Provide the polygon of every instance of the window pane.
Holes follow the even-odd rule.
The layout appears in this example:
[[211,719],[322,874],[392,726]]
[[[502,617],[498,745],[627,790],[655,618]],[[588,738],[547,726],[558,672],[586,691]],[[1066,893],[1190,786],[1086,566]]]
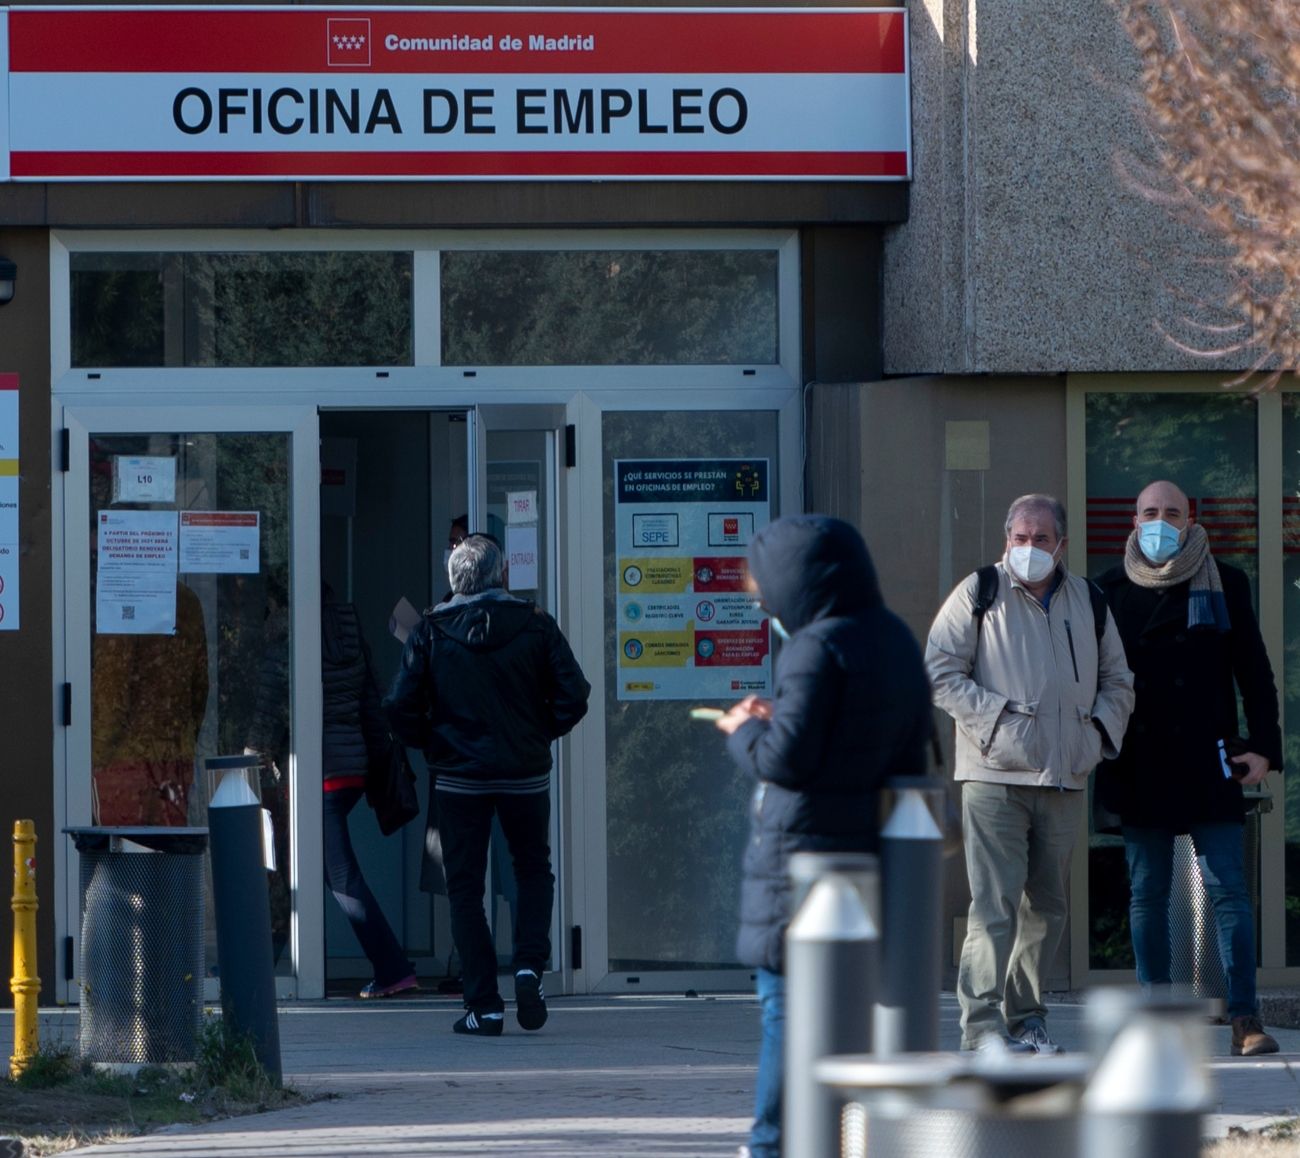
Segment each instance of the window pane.
[[120,366],[147,367],[164,365],[163,257],[159,254],[72,254],[71,259],[71,325],[73,366]]
[[441,261],[442,359],[444,365],[554,365],[775,364],[777,360],[777,253],[773,250],[729,251],[581,251],[443,252]]
[[[607,814],[607,861],[610,970],[734,967],[741,859],[746,837],[752,784],[728,757],[721,732],[690,720],[687,701],[622,701],[618,699],[618,549],[615,533],[614,460],[632,458],[764,458],[777,463],[777,421],[772,412],[618,412],[604,415],[603,432]],[[769,494],[779,494],[779,481],[769,478]]]
[[271,366],[408,365],[412,363],[412,259],[409,253],[316,252],[123,254],[79,253],[71,254],[73,366],[139,366],[236,367]]
[[[1192,516],[1206,528],[1214,556],[1246,571],[1257,599],[1258,577],[1257,550],[1257,407],[1253,398],[1246,394],[1196,395],[1115,393],[1086,396],[1087,543],[1088,573],[1094,577],[1121,563],[1139,492],[1151,481],[1168,478],[1188,493]],[[1089,962],[1092,969],[1134,969],[1128,917],[1129,885],[1121,836],[1090,833],[1089,866]],[[1259,871],[1257,864],[1247,867],[1248,880]]]

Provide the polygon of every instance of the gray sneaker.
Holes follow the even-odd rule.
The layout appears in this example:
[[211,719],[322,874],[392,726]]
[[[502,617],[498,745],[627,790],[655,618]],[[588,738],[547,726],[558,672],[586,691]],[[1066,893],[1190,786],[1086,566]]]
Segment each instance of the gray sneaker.
[[1042,1055],[1056,1055],[1064,1053],[1063,1049],[1051,1040],[1045,1028],[1044,1022],[1038,1018],[1029,1018],[1023,1023],[1020,1031],[1014,1038],[1029,1051]]
[[1011,1035],[989,1032],[981,1035],[974,1047],[976,1051],[983,1053],[995,1053],[1026,1054],[1035,1052],[1034,1047],[1029,1043]]

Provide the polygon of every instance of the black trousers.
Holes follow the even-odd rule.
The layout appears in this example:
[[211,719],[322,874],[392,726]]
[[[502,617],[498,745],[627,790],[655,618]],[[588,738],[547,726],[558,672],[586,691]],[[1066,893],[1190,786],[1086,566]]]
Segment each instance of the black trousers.
[[513,940],[513,970],[533,969],[540,977],[551,955],[550,929],[554,898],[554,878],[551,871],[549,843],[550,793],[463,795],[440,790],[436,791],[453,937],[461,958],[465,1007],[480,1014],[504,1010],[497,982],[497,954],[484,909],[488,852],[494,814],[498,818],[509,849],[517,885],[517,908]]
[[363,796],[361,788],[345,788],[323,793],[323,830],[325,871],[330,890],[347,918],[374,972],[374,977],[379,986],[387,986],[414,973],[414,969],[364,878],[351,841],[347,816]]

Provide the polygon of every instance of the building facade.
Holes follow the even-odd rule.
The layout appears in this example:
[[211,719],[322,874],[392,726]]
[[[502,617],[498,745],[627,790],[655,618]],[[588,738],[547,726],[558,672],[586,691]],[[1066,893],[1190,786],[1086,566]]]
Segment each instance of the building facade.
[[[802,9],[568,9],[539,27],[545,66],[501,62],[500,39],[528,10],[474,9],[440,52],[482,52],[491,65],[393,64],[388,104],[363,83],[356,38],[415,54],[433,9],[294,9],[293,20],[316,20],[311,62],[252,59],[242,37],[212,37],[204,22],[236,10],[191,10],[193,74],[175,78],[156,61],[174,48],[158,31],[153,58],[120,62],[104,109],[72,78],[146,12],[109,7],[43,64],[23,21],[66,18],[54,7],[8,8],[8,179],[0,183],[0,254],[18,267],[13,300],[0,309],[0,369],[18,396],[17,597],[0,634],[9,808],[39,825],[41,973],[47,998],[77,1000],[78,875],[63,828],[96,820],[100,771],[158,755],[140,750],[159,702],[193,686],[183,759],[195,770],[185,818],[201,824],[208,792],[202,759],[255,747],[275,757],[257,784],[278,833],[272,912],[280,993],[309,998],[363,978],[364,961],[324,893],[320,867],[319,607],[322,583],[357,603],[382,682],[398,663],[401,610],[440,600],[451,520],[498,532],[511,555],[511,585],[557,614],[594,686],[592,715],[556,752],[554,839],[558,883],[553,990],[607,992],[748,984],[730,949],[747,794],[712,731],[688,720],[693,703],[723,703],[771,678],[768,633],[740,598],[737,560],[752,529],[783,513],[815,508],[854,518],[873,547],[888,599],[922,637],[938,602],[965,573],[1000,554],[1006,503],[1029,489],[1059,493],[1072,511],[1071,566],[1099,570],[1123,545],[1123,505],[1155,473],[1178,479],[1216,544],[1256,578],[1261,620],[1283,687],[1290,615],[1291,395],[1223,390],[1232,359],[1204,362],[1170,343],[1179,297],[1214,294],[1190,237],[1121,172],[1145,143],[1132,101],[1133,54],[1106,6],[932,3],[907,8],[901,63],[870,75],[872,105],[847,89],[844,108],[892,107],[902,77],[904,153],[796,118],[738,162],[738,122],[801,101],[805,89],[775,85],[756,15],[785,13],[813,46],[812,88],[846,68]],[[418,824],[385,841],[358,815],[353,830],[371,881],[424,978],[454,973],[445,909]],[[1070,947],[1055,969],[1062,988],[1130,970],[1115,894],[1116,849],[1095,836],[1078,853]],[[1300,956],[1289,944],[1288,812],[1279,786],[1261,825],[1261,981],[1290,979]],[[650,19],[649,61],[704,43],[678,29],[690,14],[722,18],[729,70],[665,63],[666,88],[633,81],[627,61],[589,62],[583,37],[617,38]],[[509,109],[515,130],[634,125],[640,138],[597,167],[531,132],[505,161],[467,130],[489,128],[491,110]],[[364,151],[408,113],[401,85],[424,75],[411,107],[426,136],[464,138],[463,150]],[[331,115],[354,142],[323,160],[296,138]],[[512,897],[508,866],[494,858],[490,913],[506,950]],[[153,147],[144,102],[156,95],[185,147]],[[965,884],[955,863],[948,879],[949,949],[960,946]],[[202,652],[140,643],[182,637],[183,606],[201,613]],[[283,154],[268,175],[253,123]],[[37,149],[23,117],[46,117]]]

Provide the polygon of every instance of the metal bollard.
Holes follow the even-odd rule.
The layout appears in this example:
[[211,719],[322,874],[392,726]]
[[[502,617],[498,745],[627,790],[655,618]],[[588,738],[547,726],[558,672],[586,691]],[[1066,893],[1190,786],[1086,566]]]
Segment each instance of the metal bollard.
[[243,764],[228,764],[209,805],[209,820],[214,906],[223,1017],[232,1030],[250,1037],[259,1063],[278,1084],[282,1076],[275,996],[268,883],[264,866],[262,808],[243,774]]
[[[815,883],[788,928],[786,938],[786,1005],[783,1107],[784,1151],[802,1158],[832,1158],[840,1153],[840,1097],[817,1081],[813,1068],[819,1059],[829,1055],[864,1051],[870,1047],[872,1009],[875,997],[879,946],[878,929],[863,905],[857,886],[845,875],[831,872]],[[863,856],[862,865],[874,865],[875,858]]]
[[11,983],[14,1005],[14,1052],[10,1060],[10,1074],[18,1077],[32,1061],[39,1049],[38,1004],[40,981],[37,972],[36,915],[37,909],[35,845],[37,840],[34,822],[30,820],[17,820],[14,826],[14,885],[11,903],[14,923],[13,944],[13,972]]
[[926,796],[947,792],[943,783],[932,778],[913,777],[893,779],[885,788],[894,800],[881,833],[882,922],[880,996],[874,1019],[874,1052],[880,1055],[936,1051],[939,1044],[939,995],[942,985],[942,831]]
[[[1170,1155],[1199,1153],[1203,1114],[1211,1103],[1204,1038],[1208,1001],[1144,1000],[1134,991],[1118,996],[1113,992],[1089,1000],[1090,1034],[1100,1046],[1110,1036],[1083,1097],[1081,1158],[1166,1158]],[[1122,1016],[1125,995],[1129,998],[1127,1016]]]

